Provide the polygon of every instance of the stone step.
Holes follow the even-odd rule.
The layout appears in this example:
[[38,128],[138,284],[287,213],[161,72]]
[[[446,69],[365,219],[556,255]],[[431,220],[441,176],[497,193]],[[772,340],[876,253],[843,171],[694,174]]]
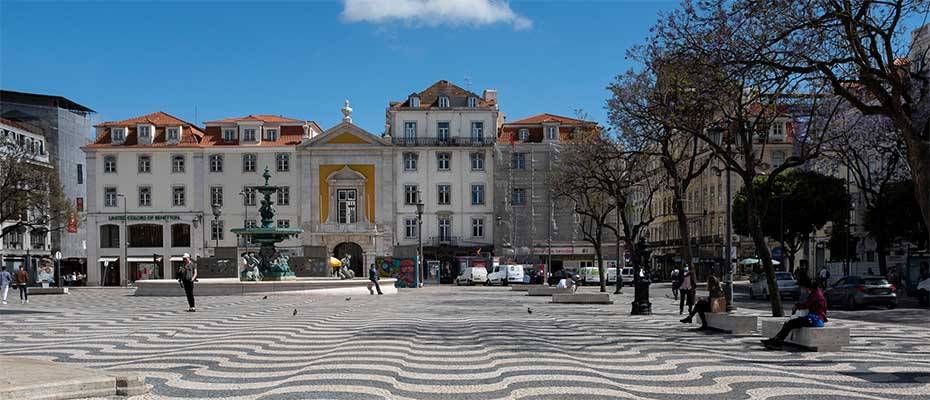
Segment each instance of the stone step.
[[[840,351],[843,346],[848,346],[850,342],[850,333],[849,328],[843,327],[834,327],[829,325],[821,328],[801,328],[793,330],[786,339],[785,342],[815,351]],[[775,336],[780,330],[787,319],[785,318],[768,318],[762,320],[762,335],[768,338]]]
[[509,287],[511,287],[511,291],[527,291],[532,288],[546,287],[546,286],[539,284],[513,284]]
[[551,296],[555,294],[571,294],[572,290],[569,288],[558,288],[552,287],[543,286],[537,287],[529,288],[527,292],[527,296]]
[[613,304],[608,293],[578,293],[574,294],[552,294],[552,303],[588,304]]
[[26,292],[30,295],[44,295],[65,294],[69,294],[69,288],[65,287],[60,288],[56,287],[45,287],[47,288],[39,287],[28,287]]

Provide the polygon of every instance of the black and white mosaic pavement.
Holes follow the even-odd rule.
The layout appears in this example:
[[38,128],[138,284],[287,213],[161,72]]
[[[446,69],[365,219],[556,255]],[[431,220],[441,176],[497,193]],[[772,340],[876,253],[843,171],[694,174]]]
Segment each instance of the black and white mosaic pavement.
[[852,327],[852,345],[837,353],[765,351],[758,345],[760,337],[699,333],[682,324],[671,299],[655,298],[653,316],[629,316],[630,293],[614,297],[615,305],[550,304],[548,298],[524,296],[507,288],[444,287],[402,291],[390,296],[318,296],[303,294],[198,298],[198,313],[187,313],[183,298],[132,297],[122,290],[77,290],[66,296],[34,296],[30,305],[11,304],[0,309],[0,354],[34,357],[108,370],[141,372],[155,388],[146,398],[159,399],[597,399],[840,399],[930,399],[930,326],[859,322],[836,319],[833,323]]

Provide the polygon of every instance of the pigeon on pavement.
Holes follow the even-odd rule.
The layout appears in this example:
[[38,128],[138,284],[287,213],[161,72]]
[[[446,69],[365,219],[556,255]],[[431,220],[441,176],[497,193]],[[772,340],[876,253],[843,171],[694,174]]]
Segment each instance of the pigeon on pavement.
[[262,300],[263,298],[263,300],[268,298],[267,294],[266,296],[263,296]]
[[532,312],[531,308],[528,307],[527,310],[528,314],[532,314]]
[[350,301],[351,299],[351,297],[346,297],[345,299],[346,301]]
[[294,309],[292,315],[292,316],[296,316],[298,312],[297,309]]

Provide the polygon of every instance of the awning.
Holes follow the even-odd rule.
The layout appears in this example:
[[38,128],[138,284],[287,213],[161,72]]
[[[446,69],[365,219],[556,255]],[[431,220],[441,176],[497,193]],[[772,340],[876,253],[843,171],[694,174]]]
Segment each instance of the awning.
[[[128,262],[154,262],[152,256],[128,256],[127,258]],[[157,257],[158,261],[162,259],[162,257]]]
[[98,260],[98,262],[107,262],[111,263],[115,262],[120,258],[116,257],[100,257]]
[[171,262],[178,262],[183,261],[183,256],[171,256],[170,259]]

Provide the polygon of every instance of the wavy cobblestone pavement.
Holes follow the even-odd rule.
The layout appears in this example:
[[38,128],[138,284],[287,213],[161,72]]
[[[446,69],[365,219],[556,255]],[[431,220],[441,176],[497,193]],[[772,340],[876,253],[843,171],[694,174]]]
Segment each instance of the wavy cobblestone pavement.
[[9,305],[0,310],[0,354],[40,358],[108,370],[141,372],[155,388],[144,399],[581,399],[796,399],[800,398],[925,399],[930,395],[930,331],[927,326],[832,321],[852,328],[852,345],[837,353],[765,351],[757,344],[761,337],[698,333],[679,323],[677,310],[669,299],[655,298],[653,316],[629,316],[630,293],[614,297],[615,305],[550,304],[548,298],[529,297],[506,288],[446,287],[403,292],[389,296],[355,296],[349,301],[337,296],[287,295],[198,298],[198,313],[184,313],[184,298],[131,297],[123,290],[77,290],[66,296],[34,296],[29,306]]

